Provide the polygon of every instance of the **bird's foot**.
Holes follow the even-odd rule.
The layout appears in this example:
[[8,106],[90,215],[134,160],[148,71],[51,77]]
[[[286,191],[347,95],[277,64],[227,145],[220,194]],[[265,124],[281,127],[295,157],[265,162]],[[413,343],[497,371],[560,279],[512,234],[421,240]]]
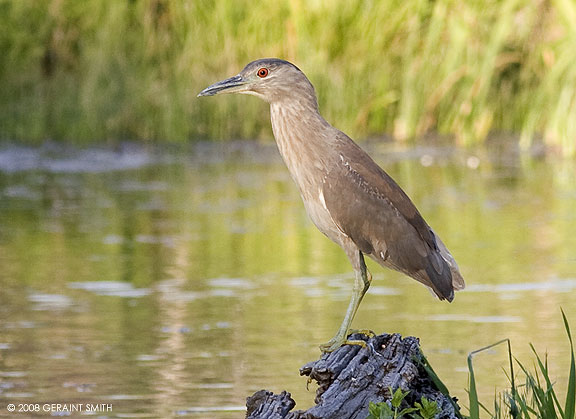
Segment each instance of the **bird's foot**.
[[340,338],[337,336],[333,338],[328,342],[323,344],[319,346],[322,353],[330,353],[334,351],[344,345],[357,345],[366,348],[368,344],[363,340],[349,340],[345,338]]
[[367,336],[368,338],[372,338],[376,336],[376,334],[374,331],[367,329],[351,329],[349,332],[350,335],[355,334],[359,334]]

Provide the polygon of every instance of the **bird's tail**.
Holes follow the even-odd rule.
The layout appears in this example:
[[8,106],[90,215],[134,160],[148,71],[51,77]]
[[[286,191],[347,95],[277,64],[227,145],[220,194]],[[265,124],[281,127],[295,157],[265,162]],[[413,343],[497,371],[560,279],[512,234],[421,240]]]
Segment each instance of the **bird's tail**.
[[465,285],[457,264],[453,257],[438,236],[435,236],[437,248],[431,251],[427,257],[428,263],[425,268],[426,276],[426,280],[422,281],[425,285],[429,286],[435,295],[442,300],[446,299],[451,303],[454,298],[454,292],[463,289]]
[[448,250],[440,238],[436,234],[436,240],[439,252],[443,259],[447,263],[450,268],[451,275],[452,279],[452,286],[453,290],[457,291],[461,290],[465,288],[465,283],[458,266],[454,258]]

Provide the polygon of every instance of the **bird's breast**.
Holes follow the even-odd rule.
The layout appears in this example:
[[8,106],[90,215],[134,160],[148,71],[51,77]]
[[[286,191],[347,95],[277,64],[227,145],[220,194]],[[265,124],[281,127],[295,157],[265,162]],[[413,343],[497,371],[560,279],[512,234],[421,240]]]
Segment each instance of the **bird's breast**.
[[324,131],[329,127],[322,118],[310,120],[309,115],[301,115],[297,107],[289,108],[279,105],[271,104],[271,117],[273,132],[281,155],[294,181],[297,185],[308,215],[318,229],[335,242],[340,242],[343,234],[334,221],[327,207],[323,194],[323,190],[327,178],[330,161],[338,158],[326,140],[327,136]]

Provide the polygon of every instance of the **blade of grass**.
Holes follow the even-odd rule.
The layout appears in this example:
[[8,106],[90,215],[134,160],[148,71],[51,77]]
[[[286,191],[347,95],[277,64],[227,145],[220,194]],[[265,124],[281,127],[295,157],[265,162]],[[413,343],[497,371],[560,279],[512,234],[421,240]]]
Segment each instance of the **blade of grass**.
[[[553,388],[552,383],[549,376],[547,364],[547,356],[544,364],[534,347],[533,344],[529,344],[532,350],[536,357],[536,361],[546,383],[547,388],[546,392],[542,394],[542,401],[545,405],[547,411],[550,415],[554,410],[554,405],[557,407],[561,417],[564,417],[564,412],[560,404]],[[539,381],[538,383],[539,387],[540,385]],[[537,379],[539,376],[537,374]]]
[[518,406],[516,402],[516,398],[518,393],[516,388],[513,367],[511,348],[509,348],[509,359],[511,371],[509,375],[506,370],[502,367],[502,371],[508,380],[511,384],[511,390],[510,394],[506,393],[502,396],[504,401],[507,401],[509,405],[509,412],[511,417],[515,418],[519,417],[519,411]]
[[569,325],[565,313],[561,308],[561,313],[563,318],[564,324],[568,337],[570,344],[571,354],[570,369],[568,386],[564,410],[565,414],[565,419],[574,419],[575,415],[576,403],[576,370],[574,350],[573,342],[571,334]]
[[[540,387],[530,372],[524,366],[518,359],[515,359],[517,363],[525,375],[526,377],[526,383],[525,387],[532,392],[534,398],[539,401],[541,397],[537,392]],[[523,411],[528,410],[533,414],[537,414],[536,410],[529,406],[528,402],[525,398],[521,399]]]
[[467,360],[469,373],[469,389],[468,393],[469,397],[469,405],[470,419],[480,419],[479,410],[479,403],[477,391],[476,386],[476,382],[473,368],[472,359],[472,353],[470,353]]
[[[506,342],[508,347],[509,359],[511,374],[513,378],[513,367],[511,349],[511,344],[509,339],[504,339],[497,342],[469,353],[467,361],[469,372],[469,401],[470,419],[479,419],[480,417],[479,411],[481,407],[490,414],[486,408],[479,402],[477,391],[475,378],[472,361],[473,355],[484,351]],[[513,379],[512,382],[513,394],[515,394],[515,387]]]

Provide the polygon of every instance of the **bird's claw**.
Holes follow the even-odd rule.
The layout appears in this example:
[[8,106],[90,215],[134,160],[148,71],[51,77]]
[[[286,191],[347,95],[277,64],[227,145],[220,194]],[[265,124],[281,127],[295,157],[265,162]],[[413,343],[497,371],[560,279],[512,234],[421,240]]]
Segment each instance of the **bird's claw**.
[[346,345],[357,345],[363,347],[361,348],[365,348],[368,346],[366,341],[362,340],[347,340],[343,343]]
[[350,335],[355,334],[359,334],[369,337],[367,338],[372,338],[376,336],[376,334],[374,331],[367,329],[351,329],[349,332]]
[[334,351],[344,345],[357,345],[363,348],[367,347],[366,341],[362,340],[349,340],[344,338],[340,339],[335,337],[328,342],[320,345],[320,349],[322,353],[330,353]]

